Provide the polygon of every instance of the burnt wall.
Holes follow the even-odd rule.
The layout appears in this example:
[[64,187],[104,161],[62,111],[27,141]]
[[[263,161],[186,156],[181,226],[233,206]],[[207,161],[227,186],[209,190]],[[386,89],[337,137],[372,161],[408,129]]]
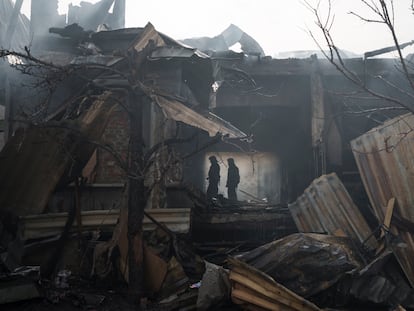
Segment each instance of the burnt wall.
[[223,83],[218,90],[216,107],[230,107],[251,106],[256,107],[260,106],[295,107],[303,107],[304,103],[308,103],[310,98],[309,80],[309,76],[278,76],[275,71],[275,75],[268,75],[264,76],[258,75],[251,76],[254,85],[246,85],[246,83],[237,83],[234,81],[227,81]]
[[225,83],[218,89],[216,108],[214,112],[240,129],[253,137],[253,143],[248,147],[259,152],[269,152],[275,155],[280,161],[281,178],[280,201],[284,203],[294,200],[307,186],[313,178],[312,173],[313,157],[311,143],[310,81],[307,75],[278,75],[276,71],[273,75],[263,75],[257,74],[250,76],[255,85],[237,84],[231,81]]
[[[109,144],[122,160],[126,162],[129,140],[129,122],[128,115],[122,107],[118,106],[113,112],[111,116],[102,138],[103,143]],[[121,169],[113,155],[107,151],[98,148],[96,175],[94,182],[99,183],[122,183],[126,181],[126,173]]]

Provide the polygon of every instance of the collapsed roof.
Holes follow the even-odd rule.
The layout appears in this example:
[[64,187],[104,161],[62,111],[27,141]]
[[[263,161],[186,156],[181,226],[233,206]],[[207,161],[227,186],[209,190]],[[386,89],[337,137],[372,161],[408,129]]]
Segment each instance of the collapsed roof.
[[264,51],[257,41],[235,25],[231,23],[231,25],[218,35],[214,37],[209,37],[191,38],[180,40],[185,44],[196,48],[206,52],[217,52],[230,50],[235,44],[239,43],[242,51],[246,54],[250,55],[265,56]]

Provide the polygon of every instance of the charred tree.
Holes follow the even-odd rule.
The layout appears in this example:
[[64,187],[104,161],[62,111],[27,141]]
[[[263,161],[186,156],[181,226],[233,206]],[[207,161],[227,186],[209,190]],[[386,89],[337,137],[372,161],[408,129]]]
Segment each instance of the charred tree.
[[134,300],[139,300],[143,292],[143,235],[143,229],[142,225],[144,216],[144,211],[146,203],[146,194],[144,182],[144,175],[142,174],[143,166],[143,150],[142,127],[142,105],[143,97],[136,94],[130,94],[128,99],[130,110],[130,140],[129,157],[128,180],[128,251],[129,255],[128,262],[129,271],[128,269],[129,288],[131,296]]

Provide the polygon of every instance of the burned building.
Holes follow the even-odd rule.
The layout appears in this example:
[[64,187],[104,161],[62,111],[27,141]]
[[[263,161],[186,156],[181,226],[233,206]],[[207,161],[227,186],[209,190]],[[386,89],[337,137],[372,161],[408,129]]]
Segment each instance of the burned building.
[[[28,41],[27,22],[19,13],[21,2],[7,2],[7,9],[15,19],[6,22],[16,33],[1,54],[8,61],[2,63],[0,107],[4,106],[5,120],[1,123],[6,143],[0,154],[0,200],[2,239],[2,269],[10,274],[23,264],[39,265],[41,279],[55,278],[57,286],[65,286],[66,273],[58,271],[60,265],[99,281],[121,279],[138,297],[145,292],[159,306],[173,311],[183,306],[205,308],[215,306],[209,296],[216,286],[207,279],[214,274],[221,289],[214,298],[239,305],[248,310],[287,308],[291,310],[320,310],[318,306],[337,307],[356,301],[382,306],[401,305],[412,307],[414,277],[409,259],[412,254],[409,189],[411,166],[409,155],[412,119],[407,112],[412,111],[410,88],[392,59],[343,58],[343,70],[351,70],[357,80],[352,82],[328,60],[315,57],[278,59],[265,56],[258,42],[233,24],[214,38],[193,38],[177,41],[158,31],[149,23],[143,28],[124,28],[125,1],[102,1],[70,8],[67,18],[57,15],[55,1],[33,1],[31,27],[35,34],[31,48],[18,49]],[[216,156],[220,170],[218,197],[206,200],[210,156]],[[226,183],[229,157],[237,164],[240,176],[236,202],[227,198]],[[52,13],[49,21],[42,21],[40,11],[43,6]],[[63,256],[76,248],[83,256]],[[230,49],[237,42],[243,52],[235,52]],[[340,293],[340,299],[332,299],[332,293]],[[229,272],[211,262],[225,266]]]

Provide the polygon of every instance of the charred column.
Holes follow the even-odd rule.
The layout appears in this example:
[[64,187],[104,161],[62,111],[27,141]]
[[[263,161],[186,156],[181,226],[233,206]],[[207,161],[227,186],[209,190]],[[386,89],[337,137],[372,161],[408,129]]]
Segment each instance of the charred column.
[[325,129],[325,117],[324,94],[322,77],[318,67],[318,61],[316,55],[312,55],[312,70],[310,78],[311,98],[312,127],[312,145],[314,152],[314,178],[326,173],[326,157],[324,133]]
[[144,211],[148,196],[144,182],[145,178],[144,171],[144,159],[143,118],[143,107],[144,101],[147,96],[140,86],[144,71],[143,64],[150,52],[154,48],[153,44],[146,44],[142,50],[138,51],[135,49],[130,49],[130,65],[133,70],[130,78],[130,82],[132,89],[129,94],[128,100],[128,104],[130,119],[130,137],[129,156],[128,179],[128,255],[128,273],[129,291],[131,299],[138,303],[143,294],[144,269],[143,246],[143,225]]

